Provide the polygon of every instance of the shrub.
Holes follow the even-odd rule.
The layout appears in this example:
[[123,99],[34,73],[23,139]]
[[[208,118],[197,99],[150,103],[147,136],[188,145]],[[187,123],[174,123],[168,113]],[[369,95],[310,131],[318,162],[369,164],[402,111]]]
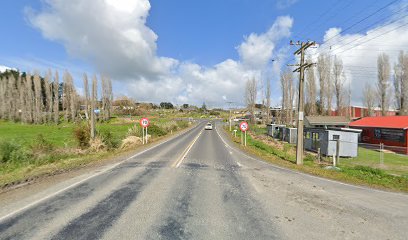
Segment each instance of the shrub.
[[178,129],[178,125],[176,121],[168,121],[170,122],[166,122],[156,125],[165,131],[167,132],[174,131]]
[[121,149],[122,147],[122,149],[131,147],[142,143],[142,139],[139,137],[133,136],[129,136],[122,140]]
[[17,142],[13,141],[2,141],[4,142],[0,142],[0,161],[1,163],[14,162],[20,162],[29,160],[32,157],[30,153],[19,144]]
[[98,152],[103,150],[106,149],[107,146],[106,145],[100,136],[98,136],[93,139],[90,140],[89,145],[89,150],[93,152]]
[[152,124],[148,127],[148,134],[152,136],[156,136],[161,137],[159,136],[164,136],[168,133],[159,127],[159,126]]
[[138,125],[134,125],[128,129],[127,136],[131,136],[142,137],[142,128]]
[[186,121],[177,121],[177,124],[180,129],[187,128],[189,125],[190,124]]
[[83,149],[89,147],[90,137],[90,127],[87,125],[78,125],[74,130],[74,136],[77,142],[78,142],[78,146]]
[[114,149],[118,147],[120,143],[120,141],[114,137],[111,131],[104,131],[106,132],[101,132],[100,135],[102,139],[102,140],[108,149],[109,150]]
[[13,141],[2,141],[4,142],[0,142],[0,161],[3,163],[9,162],[11,160],[11,156],[13,152],[18,150],[21,146],[15,142]]
[[42,134],[38,134],[36,138],[31,146],[33,153],[47,153],[51,152],[54,148],[53,144],[46,139],[45,138]]

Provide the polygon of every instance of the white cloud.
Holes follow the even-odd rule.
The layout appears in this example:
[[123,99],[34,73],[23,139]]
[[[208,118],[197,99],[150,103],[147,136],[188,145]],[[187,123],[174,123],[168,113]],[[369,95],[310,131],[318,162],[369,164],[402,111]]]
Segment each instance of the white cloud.
[[248,67],[261,69],[265,67],[268,63],[272,56],[276,44],[281,38],[290,37],[290,30],[293,24],[293,19],[287,16],[279,17],[272,26],[266,33],[261,34],[251,33],[245,40],[238,48],[239,55],[245,65],[249,66]]
[[139,100],[146,101],[173,101],[179,104],[186,103],[201,104],[204,100],[208,105],[217,106],[223,106],[226,99],[242,104],[245,83],[248,78],[255,77],[260,80],[266,68],[269,64],[276,49],[276,43],[282,39],[289,36],[293,21],[290,17],[279,17],[267,32],[261,34],[251,33],[237,49],[240,59],[236,60],[228,59],[210,67],[205,67],[189,62],[181,62],[174,58],[158,56],[156,52],[158,36],[145,24],[150,10],[150,4],[148,0],[119,1],[113,0],[84,1],[80,0],[64,1],[60,0],[45,0],[45,7],[38,12],[31,10],[27,10],[28,19],[35,28],[39,29],[45,38],[62,43],[68,53],[74,57],[87,61],[99,71],[109,74],[116,82],[116,88]]
[[297,2],[299,1],[297,0],[278,0],[276,3],[277,8],[279,9],[283,9],[287,8],[291,6]]
[[[347,81],[347,87],[351,83],[352,99],[352,103],[358,105],[362,105],[362,93],[365,83],[369,83],[376,89],[377,73],[377,55],[384,52],[389,55],[391,66],[391,76],[394,63],[397,61],[399,50],[403,50],[407,51],[408,41],[408,26],[400,27],[408,23],[408,18],[403,18],[398,21],[392,21],[389,23],[385,23],[380,26],[371,29],[364,33],[350,34],[339,34],[342,29],[334,28],[328,29],[323,39],[328,42],[319,47],[321,48],[316,50],[317,53],[321,52],[328,53],[333,56],[335,55],[343,60]],[[390,80],[392,83],[392,76]]]
[[8,70],[17,70],[13,68],[12,68],[2,65],[0,65],[0,73],[4,72]]
[[118,1],[108,0],[89,1],[75,0],[66,1],[60,0],[46,0],[44,9],[38,13],[33,10],[27,10],[28,19],[34,27],[40,30],[45,38],[62,43],[71,56],[91,62],[100,71],[104,71],[120,78],[140,78],[144,77],[153,80],[158,76],[166,74],[178,62],[174,59],[156,56],[156,47],[157,35],[149,28],[145,24],[150,8],[150,4],[148,0],[127,1],[123,0]]

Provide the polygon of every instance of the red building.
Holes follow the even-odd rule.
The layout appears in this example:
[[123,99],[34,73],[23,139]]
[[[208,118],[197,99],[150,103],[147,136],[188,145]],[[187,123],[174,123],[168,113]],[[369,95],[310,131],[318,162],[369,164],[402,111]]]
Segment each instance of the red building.
[[365,143],[374,144],[378,144],[382,143],[386,146],[391,146],[395,148],[391,150],[394,150],[400,152],[408,153],[408,116],[385,116],[381,117],[366,117],[356,121],[350,123],[350,128],[362,129],[361,138],[361,142]]
[[[340,111],[336,110],[331,112],[331,116],[350,116],[350,119],[357,119],[368,116],[368,109],[364,107],[352,106],[348,107],[346,107],[341,109]],[[377,117],[382,116],[382,113],[380,108],[376,108],[372,111],[373,116]],[[394,110],[390,110],[386,111],[386,116],[394,116],[398,113]]]

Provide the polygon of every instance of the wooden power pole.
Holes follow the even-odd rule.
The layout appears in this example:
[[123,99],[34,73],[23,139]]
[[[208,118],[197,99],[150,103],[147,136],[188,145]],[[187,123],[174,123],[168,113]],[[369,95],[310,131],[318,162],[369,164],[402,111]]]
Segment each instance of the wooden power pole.
[[290,45],[300,45],[300,48],[293,54],[300,55],[300,63],[298,68],[293,71],[295,72],[299,72],[299,86],[298,105],[298,109],[297,132],[297,139],[296,162],[297,165],[303,165],[303,144],[304,138],[303,134],[304,130],[304,77],[305,69],[312,66],[314,63],[305,63],[305,50],[311,46],[315,45],[315,42],[308,41],[308,42],[299,42],[294,43],[291,41]]
[[231,104],[235,102],[233,102],[229,101],[225,102],[229,104],[229,130],[231,133],[232,129],[232,113]]

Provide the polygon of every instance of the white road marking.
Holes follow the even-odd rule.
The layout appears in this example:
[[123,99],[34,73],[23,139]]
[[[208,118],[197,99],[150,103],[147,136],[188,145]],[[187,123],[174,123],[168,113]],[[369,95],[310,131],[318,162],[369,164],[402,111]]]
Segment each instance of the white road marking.
[[186,149],[184,152],[184,153],[173,165],[173,167],[178,168],[181,164],[193,146],[200,136],[202,134],[203,130],[201,130],[199,134],[197,136],[192,142]]
[[119,165],[126,162],[131,159],[138,156],[159,146],[164,144],[173,139],[196,128],[196,127],[193,128],[185,132],[183,132],[163,142],[144,150],[141,152],[137,153],[130,157],[113,165],[94,174],[86,178],[72,184],[68,186],[49,195],[35,201],[6,215],[1,217],[0,218],[0,222],[1,222],[12,216],[17,214],[44,201],[53,197],[68,190],[77,186],[84,182],[102,174],[108,171],[113,169]]
[[228,145],[228,147],[239,153],[247,158],[251,159],[268,166],[285,171],[301,175],[320,180],[338,184],[351,187],[354,188],[371,191],[375,192],[384,193],[408,197],[408,195],[403,193],[392,192],[375,189],[361,186],[354,185],[333,180],[300,172],[278,166],[271,163],[268,163],[264,161],[257,159],[246,154],[240,150],[237,149],[228,144],[219,133],[217,130],[216,131],[218,135],[224,143],[224,144]]

